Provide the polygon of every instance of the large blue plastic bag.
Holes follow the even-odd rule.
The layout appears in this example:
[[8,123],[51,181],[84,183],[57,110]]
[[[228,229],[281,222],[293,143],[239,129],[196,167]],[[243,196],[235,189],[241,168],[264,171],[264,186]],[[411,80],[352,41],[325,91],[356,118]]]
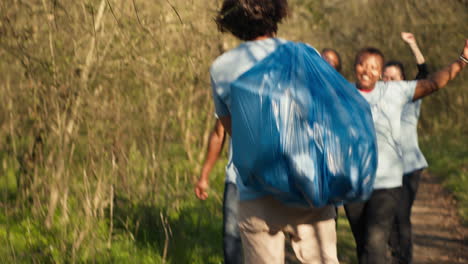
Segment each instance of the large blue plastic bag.
[[295,205],[320,207],[326,205],[367,199],[372,191],[377,165],[377,150],[375,132],[370,107],[354,86],[346,80],[337,72],[311,47],[305,44],[289,42],[282,45],[231,84],[231,103],[233,162],[244,185],[269,194],[286,203]]

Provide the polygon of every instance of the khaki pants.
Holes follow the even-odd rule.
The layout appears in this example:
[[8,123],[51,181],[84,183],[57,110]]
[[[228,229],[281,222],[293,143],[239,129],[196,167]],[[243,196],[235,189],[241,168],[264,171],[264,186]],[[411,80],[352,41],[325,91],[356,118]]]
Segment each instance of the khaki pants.
[[321,208],[299,208],[287,206],[269,196],[258,199],[239,202],[239,227],[242,241],[245,264],[280,264],[284,263],[285,257],[285,234],[289,234],[291,238],[291,243],[297,258],[302,263],[315,263],[319,264],[338,263],[336,243],[337,243],[335,222],[334,218],[336,214],[333,206],[328,206]]

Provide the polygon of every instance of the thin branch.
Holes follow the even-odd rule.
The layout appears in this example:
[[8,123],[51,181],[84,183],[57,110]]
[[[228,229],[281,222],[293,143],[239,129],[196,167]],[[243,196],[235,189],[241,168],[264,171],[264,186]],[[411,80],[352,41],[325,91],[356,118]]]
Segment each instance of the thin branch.
[[112,7],[109,1],[110,0],[106,0],[109,7],[110,11],[116,22],[120,29],[122,27],[114,12]]
[[137,20],[139,24],[144,30],[149,32],[149,30],[144,26],[143,25],[140,19],[138,9],[136,5],[135,0],[132,0],[134,9],[137,19]]
[[181,17],[178,12],[174,5],[173,5],[168,1],[170,0],[166,0],[166,1],[173,10],[177,16],[181,24],[184,25],[184,23],[181,18]]
[[[195,66],[191,57],[189,56],[189,52],[190,50],[187,43],[189,43],[186,38],[184,34],[182,34],[182,38],[185,40],[183,41],[187,54],[187,58],[191,67],[192,72],[190,72],[194,75],[195,70]],[[169,0],[165,0],[168,4],[173,10],[177,16],[181,24],[181,25],[185,25],[181,18],[181,17],[175,6],[170,3]]]
[[99,29],[101,25],[102,18],[104,13],[106,0],[102,0],[100,4],[96,18],[96,20],[94,20],[94,14],[93,17],[93,25],[94,35],[91,41],[90,46],[83,69],[82,74],[82,84],[86,86],[89,76],[89,72],[93,61],[93,57],[95,49],[96,43],[97,34],[96,33]]

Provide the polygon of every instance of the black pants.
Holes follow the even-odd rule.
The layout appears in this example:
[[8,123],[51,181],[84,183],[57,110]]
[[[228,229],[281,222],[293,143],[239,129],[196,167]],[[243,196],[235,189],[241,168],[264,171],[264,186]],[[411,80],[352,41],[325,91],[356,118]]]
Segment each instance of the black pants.
[[242,247],[239,229],[238,228],[238,205],[239,199],[238,197],[237,186],[233,183],[226,182],[224,191],[223,208],[223,244],[224,258],[225,264],[241,264],[243,261]]
[[392,263],[397,264],[412,264],[412,237],[411,212],[412,206],[416,196],[422,171],[422,169],[404,175],[403,179],[402,196],[400,206],[398,207],[396,216],[390,239],[390,246],[392,250]]
[[389,263],[387,256],[389,239],[397,209],[399,205],[402,187],[396,188],[374,190],[369,200],[365,202],[349,203],[344,206],[356,243],[356,247],[358,258],[360,264],[372,264]]

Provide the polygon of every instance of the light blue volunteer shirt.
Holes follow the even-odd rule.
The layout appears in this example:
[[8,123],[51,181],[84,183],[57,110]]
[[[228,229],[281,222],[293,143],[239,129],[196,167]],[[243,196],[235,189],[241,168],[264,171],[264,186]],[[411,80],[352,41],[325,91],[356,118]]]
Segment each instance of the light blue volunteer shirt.
[[368,101],[371,107],[377,139],[378,155],[378,166],[374,185],[374,189],[396,188],[402,186],[403,167],[401,141],[400,142],[401,128],[401,118],[403,110],[406,104],[412,101],[414,94],[417,81],[392,81],[390,82],[377,82],[374,89],[370,92],[360,91],[361,95]]
[[[229,139],[228,144],[228,162],[225,168],[225,183],[232,183],[236,184],[237,172],[234,167],[233,165],[232,158],[232,148],[231,139]],[[215,118],[218,119],[220,118],[215,114]]]
[[236,184],[237,175],[237,171],[234,166],[233,164],[232,157],[232,147],[231,140],[229,140],[228,162],[225,169],[226,174],[225,181],[226,182],[232,183]]
[[[231,100],[230,99],[230,85],[241,75],[251,68],[257,63],[276,50],[276,48],[288,41],[277,38],[268,38],[268,39],[244,42],[237,47],[219,56],[213,63],[210,69],[211,81],[216,115],[219,117],[230,115]],[[227,176],[232,175],[236,175],[236,182],[239,193],[239,200],[248,200],[258,198],[267,194],[245,187],[232,162],[232,154],[230,146],[229,161],[226,170]]]
[[417,127],[420,111],[422,100],[419,100],[405,105],[401,118],[401,144],[403,156],[403,163],[404,173],[410,173],[417,170],[425,168],[429,165],[419,147],[418,142]]

